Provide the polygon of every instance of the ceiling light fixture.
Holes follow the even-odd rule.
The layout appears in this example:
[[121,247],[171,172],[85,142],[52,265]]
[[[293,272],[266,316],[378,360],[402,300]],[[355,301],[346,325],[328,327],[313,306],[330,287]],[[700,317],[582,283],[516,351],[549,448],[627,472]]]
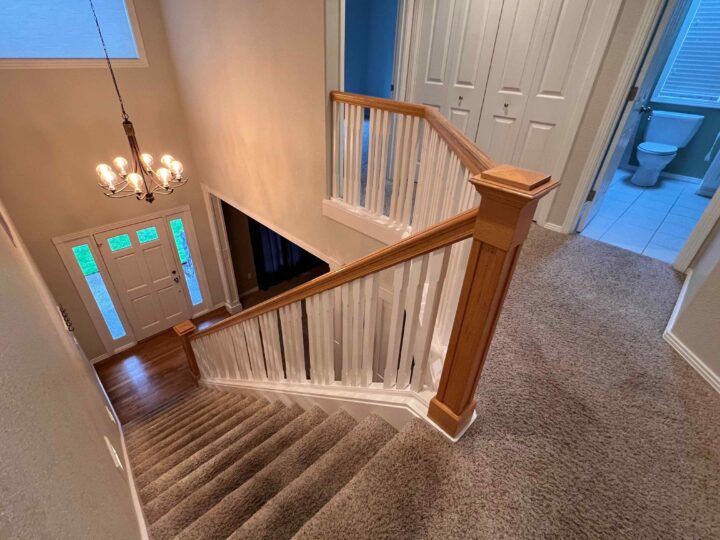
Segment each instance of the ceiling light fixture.
[[167,153],[160,158],[161,167],[153,169],[154,158],[150,154],[141,152],[135,134],[134,127],[127,114],[112,66],[94,6],[93,1],[89,0],[95,22],[105,56],[122,112],[123,127],[129,143],[131,155],[130,161],[120,156],[113,160],[113,166],[103,163],[99,164],[95,169],[100,179],[99,185],[105,191],[105,195],[112,198],[135,196],[139,200],[144,200],[151,203],[155,200],[155,194],[171,194],[175,188],[184,185],[188,179],[183,176],[183,164]]

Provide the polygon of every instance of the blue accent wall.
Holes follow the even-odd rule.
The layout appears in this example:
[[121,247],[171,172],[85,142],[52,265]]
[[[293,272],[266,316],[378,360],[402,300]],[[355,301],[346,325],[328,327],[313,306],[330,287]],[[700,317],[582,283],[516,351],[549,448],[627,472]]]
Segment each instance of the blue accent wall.
[[390,98],[393,70],[397,13],[398,8],[397,0],[346,0],[345,33],[345,91],[379,97]]

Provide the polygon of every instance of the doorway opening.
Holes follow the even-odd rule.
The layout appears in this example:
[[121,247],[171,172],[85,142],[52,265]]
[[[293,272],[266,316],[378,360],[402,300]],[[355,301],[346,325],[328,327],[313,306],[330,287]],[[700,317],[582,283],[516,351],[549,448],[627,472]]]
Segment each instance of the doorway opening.
[[329,264],[225,202],[221,201],[222,213],[237,290],[243,308],[251,307],[328,272]]
[[720,4],[714,0],[679,0],[672,11],[665,14],[629,98],[627,109],[616,130],[577,226],[577,231],[585,236],[670,263],[676,260],[716,194],[720,178],[720,72],[717,61],[720,50],[720,39],[715,22],[720,15]]

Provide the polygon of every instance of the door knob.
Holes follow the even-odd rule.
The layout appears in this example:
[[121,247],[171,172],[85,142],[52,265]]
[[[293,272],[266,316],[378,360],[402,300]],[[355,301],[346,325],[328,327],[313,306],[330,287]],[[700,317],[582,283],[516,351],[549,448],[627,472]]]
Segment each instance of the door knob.
[[176,270],[172,270],[172,272],[170,272],[174,275],[178,273],[177,272]]
[[177,276],[173,278],[173,281],[177,283],[179,283],[179,276],[178,278]]
[[647,105],[643,105],[645,106],[641,106],[639,110],[642,113],[648,113],[653,111],[652,107]]

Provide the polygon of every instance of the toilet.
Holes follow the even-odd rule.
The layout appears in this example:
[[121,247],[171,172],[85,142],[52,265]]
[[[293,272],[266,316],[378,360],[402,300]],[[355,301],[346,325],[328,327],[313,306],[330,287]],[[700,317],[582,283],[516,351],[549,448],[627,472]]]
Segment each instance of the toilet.
[[697,132],[704,118],[702,115],[690,114],[665,111],[653,111],[646,130],[644,141],[637,146],[637,158],[640,166],[631,178],[633,184],[644,187],[652,186],[656,184],[661,171],[673,160],[679,148],[685,147]]

